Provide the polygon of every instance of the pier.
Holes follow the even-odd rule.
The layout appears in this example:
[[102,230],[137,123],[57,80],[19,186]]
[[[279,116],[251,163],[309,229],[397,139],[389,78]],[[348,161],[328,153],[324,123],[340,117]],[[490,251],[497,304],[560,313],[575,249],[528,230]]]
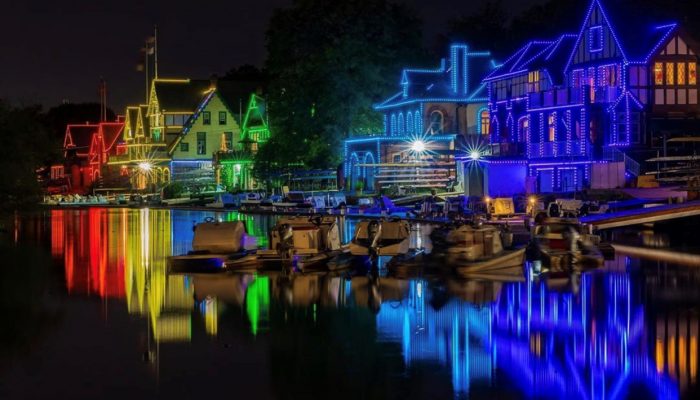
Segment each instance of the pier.
[[672,204],[660,206],[621,211],[597,215],[591,215],[581,218],[581,222],[592,225],[597,229],[608,229],[641,224],[653,223],[688,217],[700,216],[700,200],[679,204]]

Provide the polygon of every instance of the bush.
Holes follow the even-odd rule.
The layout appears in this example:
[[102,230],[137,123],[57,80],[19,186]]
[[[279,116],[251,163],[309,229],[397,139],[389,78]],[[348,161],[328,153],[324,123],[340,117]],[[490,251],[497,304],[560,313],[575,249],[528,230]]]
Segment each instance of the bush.
[[171,183],[164,187],[163,190],[163,198],[166,199],[172,199],[180,197],[184,190],[183,186],[179,183],[175,182],[176,183]]

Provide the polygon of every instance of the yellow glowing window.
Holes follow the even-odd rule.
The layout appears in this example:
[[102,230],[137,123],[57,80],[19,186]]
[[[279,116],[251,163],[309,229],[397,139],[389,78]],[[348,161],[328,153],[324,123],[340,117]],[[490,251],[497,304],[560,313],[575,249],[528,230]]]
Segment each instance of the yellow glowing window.
[[555,122],[556,118],[554,114],[550,114],[548,118],[548,131],[549,141],[552,142],[556,140],[556,131]]
[[669,85],[674,85],[675,83],[675,67],[674,63],[666,63],[666,84]]
[[539,86],[540,76],[539,71],[533,71],[528,73],[528,78],[529,88],[530,92],[534,92],[539,91]]
[[697,73],[696,75],[697,64],[694,62],[690,62],[692,63],[688,63],[688,84],[693,85],[697,84]]
[[485,111],[482,111],[480,116],[481,132],[484,135],[488,135],[490,132],[490,124],[489,113],[487,110],[483,110]]
[[676,77],[678,85],[685,85],[686,83],[686,64],[684,63],[678,63],[677,66],[677,77]]
[[654,70],[655,84],[658,85],[663,85],[663,64],[661,63],[655,63],[654,66]]

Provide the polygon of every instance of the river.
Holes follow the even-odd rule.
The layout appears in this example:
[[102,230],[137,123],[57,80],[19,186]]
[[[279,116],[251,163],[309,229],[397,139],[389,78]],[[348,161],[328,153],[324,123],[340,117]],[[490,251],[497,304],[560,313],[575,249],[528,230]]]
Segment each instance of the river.
[[[226,220],[242,220],[263,246],[275,217],[192,211],[96,208],[87,210],[53,210],[10,217],[0,238],[0,309],[4,314],[0,337],[0,399],[61,398],[244,398],[439,399],[443,398],[502,399],[539,398],[597,399],[698,398],[700,269],[619,255],[600,270],[583,274],[577,282],[521,281],[462,281],[449,276],[412,273],[410,278],[398,278],[381,269],[376,275],[356,272],[295,274],[276,272],[253,274],[169,275],[166,266],[166,256],[188,252],[195,223],[209,216]],[[688,235],[628,233],[673,248],[695,248],[700,239]],[[353,221],[344,221],[342,229],[346,238],[353,232]]]

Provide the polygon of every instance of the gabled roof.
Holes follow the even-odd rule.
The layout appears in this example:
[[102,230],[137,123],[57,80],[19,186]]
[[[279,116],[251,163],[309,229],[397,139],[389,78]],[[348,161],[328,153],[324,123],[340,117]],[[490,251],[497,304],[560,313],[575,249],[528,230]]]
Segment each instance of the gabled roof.
[[[375,110],[400,106],[406,104],[424,101],[453,101],[458,102],[483,101],[486,96],[480,80],[494,68],[495,64],[489,52],[473,52],[465,45],[452,45],[449,62],[442,58],[440,67],[432,69],[419,69],[409,68],[402,70],[400,84],[402,90],[375,106]],[[465,68],[466,73],[460,72],[461,68]]]
[[486,82],[501,78],[507,76],[527,72],[529,63],[530,63],[541,55],[547,53],[547,50],[556,42],[552,40],[548,41],[537,40],[528,42],[517,51],[504,62],[490,73],[486,77],[483,81]]
[[104,143],[104,150],[108,152],[111,151],[114,146],[118,141],[124,128],[124,122],[101,122],[99,125],[102,135]]
[[[678,27],[675,23],[660,24],[658,20],[654,15],[635,13],[630,14],[630,10],[614,6],[609,8],[604,6],[602,0],[592,0],[588,8],[574,48],[572,50],[565,69],[568,70],[572,62],[578,46],[586,32],[585,28],[592,11],[596,7],[600,8],[605,24],[612,30],[614,39],[621,51],[623,60],[627,62],[641,62],[646,63],[651,56],[663,45]],[[629,20],[634,17],[634,21]]]
[[70,148],[84,149],[86,153],[91,143],[93,134],[99,130],[99,126],[95,124],[69,124],[66,129],[66,133],[64,139],[64,149]]
[[239,125],[242,125],[241,117],[242,119],[241,112],[245,112],[245,108],[250,98],[251,94],[258,94],[261,90],[260,82],[254,81],[231,81],[221,80],[217,82],[216,86],[219,97],[234,117]]
[[211,87],[211,80],[171,79],[159,79],[153,80],[153,91],[157,99],[161,111],[172,112],[179,112],[188,113],[193,112],[201,100],[205,91]]
[[137,125],[139,116],[140,108],[137,106],[127,106],[126,112],[125,129],[131,132],[131,138],[136,137]]

